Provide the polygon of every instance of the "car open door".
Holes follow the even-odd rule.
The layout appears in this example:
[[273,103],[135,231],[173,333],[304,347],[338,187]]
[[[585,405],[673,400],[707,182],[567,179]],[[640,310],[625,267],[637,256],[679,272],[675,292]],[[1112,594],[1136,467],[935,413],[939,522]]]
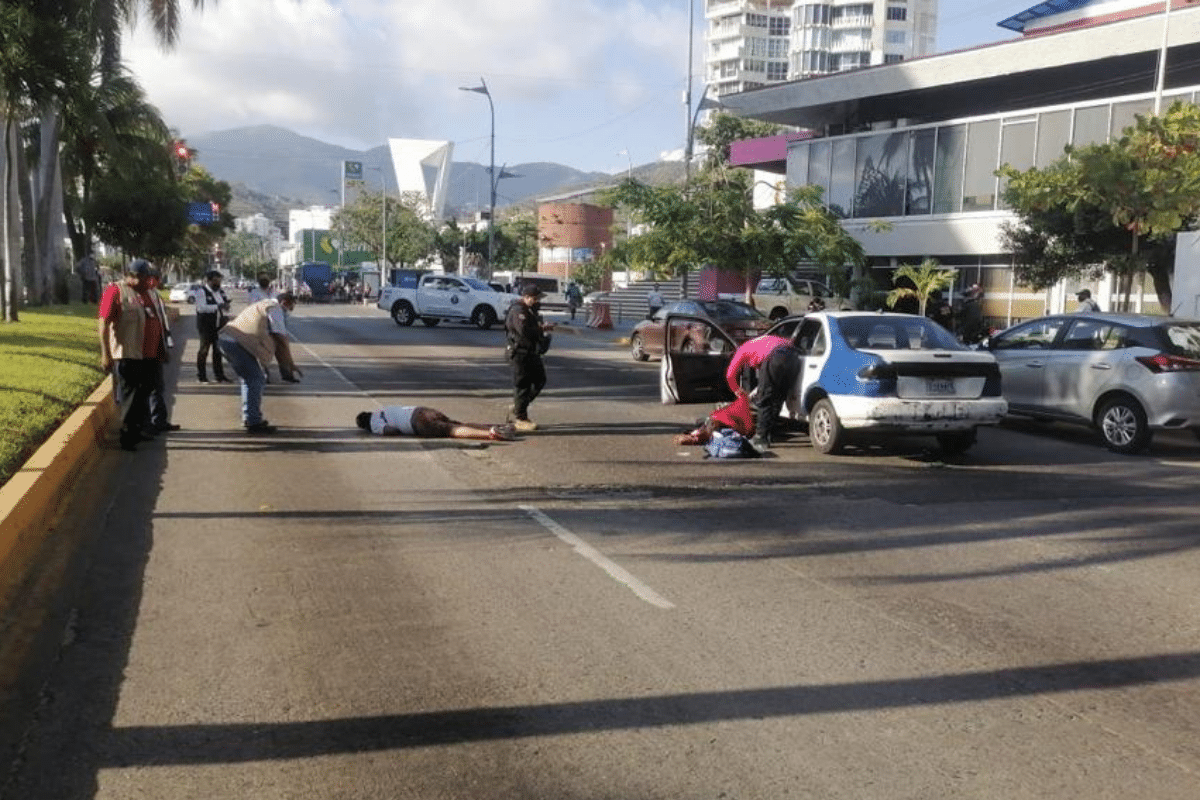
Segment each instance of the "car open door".
[[736,347],[733,340],[710,321],[702,317],[682,314],[667,314],[664,323],[664,353],[660,369],[660,393],[663,404],[716,403],[735,399],[724,378]]

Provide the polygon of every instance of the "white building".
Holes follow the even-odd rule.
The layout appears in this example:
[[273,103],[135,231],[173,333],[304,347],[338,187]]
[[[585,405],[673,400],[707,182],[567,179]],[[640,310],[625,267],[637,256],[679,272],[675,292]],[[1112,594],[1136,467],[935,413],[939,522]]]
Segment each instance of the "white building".
[[933,53],[936,46],[937,0],[826,0],[820,3],[803,0],[706,0],[705,81],[718,97],[775,83],[882,64],[890,64]]
[[261,213],[235,218],[235,231],[249,233],[259,237],[264,241],[266,249],[270,257],[276,257],[283,247],[283,236],[278,226],[274,224],[271,220]]

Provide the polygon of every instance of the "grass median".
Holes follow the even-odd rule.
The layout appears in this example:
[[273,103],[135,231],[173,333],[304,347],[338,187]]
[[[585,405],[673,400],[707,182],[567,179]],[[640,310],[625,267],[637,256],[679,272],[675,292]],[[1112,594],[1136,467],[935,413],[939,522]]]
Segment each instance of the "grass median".
[[25,461],[106,377],[99,367],[99,346],[95,305],[73,305],[21,309],[19,323],[0,322],[0,485],[6,483]]

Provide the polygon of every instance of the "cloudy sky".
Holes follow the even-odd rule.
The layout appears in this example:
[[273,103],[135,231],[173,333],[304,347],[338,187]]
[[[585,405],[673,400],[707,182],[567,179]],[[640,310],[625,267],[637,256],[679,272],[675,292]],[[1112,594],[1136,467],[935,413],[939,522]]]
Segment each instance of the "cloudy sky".
[[[313,138],[362,151],[380,145],[390,137],[453,140],[455,160],[487,164],[490,126],[487,96],[458,90],[486,80],[495,105],[496,164],[548,161],[612,173],[680,153],[686,128],[683,98],[688,72],[688,0],[218,0],[207,0],[203,13],[190,12],[191,0],[179,0],[187,9],[175,51],[162,53],[143,23],[128,40],[125,55],[135,75],[169,124],[186,136],[259,124],[277,125]],[[995,23],[1036,3],[1031,0],[940,0],[938,50],[949,50],[1012,38]],[[696,0],[693,87],[697,99],[701,90],[703,3]]]

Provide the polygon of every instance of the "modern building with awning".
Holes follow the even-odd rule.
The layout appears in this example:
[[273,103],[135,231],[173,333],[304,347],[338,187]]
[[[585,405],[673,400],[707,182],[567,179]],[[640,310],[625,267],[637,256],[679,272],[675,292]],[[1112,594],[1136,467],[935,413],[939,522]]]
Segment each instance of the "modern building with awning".
[[[1004,28],[1024,33],[1023,38],[924,58],[768,86],[720,98],[725,109],[740,116],[783,124],[802,132],[735,143],[731,150],[732,163],[762,171],[766,184],[783,180],[787,186],[815,184],[825,189],[825,199],[864,246],[874,270],[885,271],[931,258],[959,270],[956,290],[976,282],[986,290],[986,315],[998,325],[1069,307],[1078,285],[1060,285],[1047,292],[1026,291],[1013,283],[1011,259],[1000,240],[1001,225],[1015,218],[1003,205],[997,169],[1004,163],[1020,169],[1048,165],[1062,156],[1066,144],[1082,145],[1117,138],[1136,118],[1179,101],[1200,103],[1200,0],[1176,0],[1167,15],[1164,2],[1049,0],[999,23]],[[1152,289],[1144,297],[1146,311],[1159,312]],[[1105,307],[1110,287],[1091,285]],[[876,233],[869,222],[888,221],[891,230]],[[1159,62],[1164,48],[1168,57],[1160,85]]]

